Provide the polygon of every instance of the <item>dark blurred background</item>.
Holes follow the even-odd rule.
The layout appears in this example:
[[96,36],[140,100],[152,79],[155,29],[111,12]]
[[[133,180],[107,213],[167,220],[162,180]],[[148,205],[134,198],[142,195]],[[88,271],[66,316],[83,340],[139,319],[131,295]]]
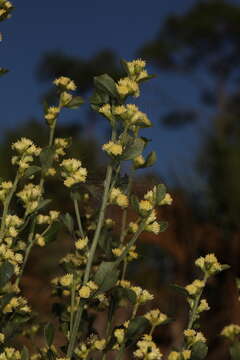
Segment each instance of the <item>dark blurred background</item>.
[[[211,309],[202,320],[203,331],[209,338],[210,351],[208,359],[228,359],[219,333],[225,324],[240,321],[240,315],[234,277],[239,276],[240,236],[239,220],[240,208],[240,0],[231,1],[215,0],[203,1],[187,0],[111,1],[69,1],[57,0],[33,2],[21,0],[16,6],[12,19],[2,25],[3,39],[1,46],[1,66],[9,68],[11,73],[1,79],[0,160],[0,175],[7,178],[11,176],[9,144],[21,136],[29,136],[42,145],[47,132],[43,119],[42,105],[43,98],[54,99],[51,81],[57,76],[64,75],[73,78],[79,87],[79,94],[87,99],[91,94],[94,76],[107,72],[117,80],[121,75],[120,58],[131,60],[137,57],[147,60],[149,73],[157,73],[157,77],[144,85],[141,98],[137,102],[143,111],[147,112],[155,127],[147,130],[144,135],[152,139],[149,148],[158,153],[158,162],[149,172],[141,171],[135,181],[135,189],[141,193],[159,179],[166,183],[174,199],[173,205],[161,212],[161,216],[169,221],[169,229],[159,236],[149,235],[143,237],[141,244],[142,266],[132,265],[131,277],[142,286],[146,281],[155,294],[156,302],[164,312],[168,312],[177,321],[155,335],[156,340],[164,350],[181,343],[180,333],[186,324],[187,309],[182,300],[167,284],[174,283],[185,285],[195,277],[194,258],[213,251],[222,263],[230,263],[231,269],[210,282],[207,293]],[[102,118],[90,112],[86,104],[77,112],[66,112],[60,120],[58,136],[72,136],[74,144],[71,155],[80,157],[93,176],[100,173],[104,159],[99,149],[108,132],[107,122]],[[47,300],[49,293],[48,281],[56,270],[57,261],[69,246],[66,238],[58,240],[63,246],[50,245],[49,257],[42,257],[43,249],[36,251],[25,278],[25,289],[39,313],[48,314],[50,307]],[[58,188],[52,183],[52,188],[59,199],[58,207],[63,211],[69,210],[69,205]],[[41,306],[37,305],[40,291],[42,298]]]

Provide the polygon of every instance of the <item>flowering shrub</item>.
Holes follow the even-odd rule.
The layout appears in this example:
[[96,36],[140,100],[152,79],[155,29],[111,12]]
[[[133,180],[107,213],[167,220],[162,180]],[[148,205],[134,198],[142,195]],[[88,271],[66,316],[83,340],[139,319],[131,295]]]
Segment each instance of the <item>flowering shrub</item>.
[[[139,97],[142,82],[151,79],[146,69],[145,61],[139,59],[130,62],[122,61],[126,76],[116,83],[111,77],[105,74],[94,78],[95,91],[91,99],[91,108],[106,118],[111,129],[110,140],[101,147],[109,159],[106,174],[100,208],[96,211],[91,206],[91,195],[83,185],[87,180],[87,170],[79,159],[68,158],[67,153],[70,143],[69,139],[54,137],[59,115],[64,108],[75,109],[82,105],[83,99],[75,94],[76,86],[73,80],[63,76],[54,81],[58,98],[58,105],[46,106],[44,115],[49,131],[49,139],[45,147],[41,148],[29,139],[23,137],[12,144],[12,164],[15,168],[15,179],[0,181],[1,220],[0,233],[0,355],[1,360],[56,359],[108,359],[112,356],[119,360],[124,358],[129,352],[134,359],[157,360],[164,356],[152,337],[156,327],[167,324],[170,320],[160,309],[153,309],[139,317],[138,312],[142,305],[153,300],[153,295],[147,290],[135,285],[126,279],[126,271],[129,263],[138,258],[137,247],[138,239],[144,231],[158,234],[166,229],[166,222],[158,220],[158,207],[171,205],[172,199],[163,184],[154,185],[140,200],[133,192],[132,185],[134,173],[139,169],[152,166],[157,159],[154,151],[143,157],[143,151],[147,150],[148,140],[141,136],[141,131],[152,125],[146,114],[139,110],[130,97]],[[72,240],[72,251],[61,260],[62,276],[52,279],[52,294],[58,299],[53,309],[64,340],[60,347],[55,344],[55,326],[49,322],[43,326],[34,322],[31,307],[21,293],[21,279],[33,246],[46,246],[57,234],[60,224],[64,225]],[[206,338],[198,328],[198,321],[203,311],[209,310],[207,300],[201,297],[209,278],[228,267],[220,264],[214,254],[209,254],[196,260],[195,264],[200,269],[200,277],[183,288],[176,286],[186,297],[189,308],[189,319],[184,332],[182,346],[164,355],[167,360],[201,360],[207,356]],[[49,178],[54,176],[59,180],[59,186],[67,188],[75,213],[75,219],[69,214],[62,214],[56,209],[51,209],[51,201],[47,197],[45,185]],[[32,338],[33,344],[37,331],[43,331],[45,340],[45,346],[37,349],[36,353],[30,353],[26,346],[16,350],[14,342],[19,334]],[[231,353],[233,359],[239,359],[239,343],[237,339],[240,333],[240,327],[236,325],[229,325],[221,333],[232,341]],[[106,209],[112,206],[119,207],[121,214],[121,230],[117,237],[112,236],[115,223],[113,219],[106,216]],[[104,313],[106,321],[103,331],[99,332],[92,328],[91,315],[93,310],[97,313]],[[126,302],[131,309],[130,317],[120,324],[115,312]],[[0,0],[0,20],[8,18],[13,7],[9,1]],[[130,173],[127,178],[122,176],[121,167],[127,160],[130,164]],[[135,212],[135,221],[129,221],[128,217],[129,208]]]

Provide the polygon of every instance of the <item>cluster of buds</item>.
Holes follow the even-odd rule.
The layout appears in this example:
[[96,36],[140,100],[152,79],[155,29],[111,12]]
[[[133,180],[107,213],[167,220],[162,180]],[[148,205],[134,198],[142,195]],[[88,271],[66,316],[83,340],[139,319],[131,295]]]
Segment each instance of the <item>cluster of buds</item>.
[[55,123],[55,121],[58,116],[60,112],[60,107],[50,106],[47,110],[47,111],[44,117],[45,117],[45,119],[50,127],[52,127]]
[[38,207],[42,192],[41,187],[32,183],[30,183],[26,185],[22,188],[24,189],[17,193],[17,195],[22,201],[24,207],[26,211],[26,214],[29,214],[35,211],[37,208]]
[[27,304],[27,300],[22,297],[13,297],[5,306],[3,309],[3,312],[4,314],[8,313],[12,313],[16,311],[26,313],[32,312],[31,311],[30,307]]
[[189,295],[194,297],[200,293],[204,287],[205,285],[205,281],[204,281],[197,279],[195,280],[190,284],[186,286],[185,287],[185,288],[187,291]]
[[20,360],[21,358],[21,356],[20,351],[15,349],[16,348],[9,347],[5,347],[1,353],[1,360]]
[[75,91],[76,89],[77,88],[75,83],[74,82],[74,81],[67,77],[61,76],[53,81],[54,84],[62,90],[69,91]]
[[[127,256],[126,254],[126,259],[129,263],[130,262],[137,259],[138,257],[138,253],[134,250],[136,250],[136,246],[132,246],[129,250]],[[113,255],[117,257],[121,256],[125,249],[125,246],[123,246],[121,247],[112,249],[112,251]]]
[[184,331],[184,335],[186,343],[189,348],[191,348],[193,344],[195,344],[197,342],[201,342],[205,343],[206,342],[206,338],[204,336],[201,332],[197,332],[196,330],[192,329],[187,329]]
[[57,161],[62,155],[63,157],[66,153],[66,148],[68,148],[69,144],[69,140],[65,138],[55,138],[54,141],[54,151],[55,149],[54,155],[54,157]]
[[88,237],[86,237],[78,239],[75,243],[75,248],[78,250],[82,250],[86,248],[88,244]]
[[80,298],[86,299],[90,298],[93,294],[98,289],[98,285],[92,281],[90,281],[88,282],[80,288],[79,293]]
[[37,224],[40,225],[50,225],[54,222],[59,218],[60,212],[54,210],[50,210],[48,215],[39,214],[36,219]]
[[0,3],[0,21],[6,20],[5,19],[10,17],[11,11],[13,10],[13,6],[11,2],[6,0],[1,0]]
[[118,188],[113,188],[111,191],[109,196],[109,200],[111,204],[115,204],[121,207],[121,208],[125,208],[128,207],[128,199],[127,195],[126,195]]
[[113,157],[117,157],[121,155],[122,155],[123,151],[123,146],[118,142],[109,141],[109,142],[103,145],[102,148],[107,154]]
[[162,313],[161,313],[159,309],[154,309],[150,311],[149,311],[144,317],[149,321],[153,328],[160,325],[166,322],[167,320],[168,319],[166,314]]
[[23,220],[21,219],[16,215],[7,215],[5,221],[4,237],[4,241],[10,246],[11,246],[14,238],[16,238],[19,232],[19,229],[22,224],[23,224]]
[[142,336],[142,338],[137,343],[137,349],[134,353],[135,358],[147,360],[160,360],[162,357],[163,356],[160,350],[155,343],[155,342],[152,341],[152,337],[149,335],[146,334]]
[[240,333],[240,326],[235,324],[231,324],[229,325],[224,327],[222,331],[221,330],[221,335],[225,337],[231,341],[234,341],[239,337]]
[[15,274],[18,275],[20,271],[19,264],[21,264],[23,262],[23,258],[22,254],[15,252],[8,246],[4,244],[1,244],[0,247],[0,263],[4,263],[6,260],[11,264],[13,265]]
[[137,82],[127,77],[120,79],[117,84],[116,87],[118,93],[121,98],[125,98],[126,96],[131,95],[135,97],[138,97],[140,94],[139,86]]
[[106,345],[106,340],[104,339],[100,339],[95,335],[91,335],[86,341],[85,343],[83,342],[76,348],[74,352],[76,355],[78,359],[87,359],[92,351],[103,351]]
[[140,59],[137,59],[130,62],[125,62],[125,66],[126,66],[130,77],[136,81],[137,82],[147,79],[149,76],[145,68],[146,67],[146,63],[144,60]]
[[41,152],[41,148],[36,146],[30,139],[24,138],[22,138],[16,142],[12,144],[12,149],[18,153],[18,155],[12,157],[12,163],[13,165],[17,165],[19,168],[20,173],[23,173],[30,165],[33,161],[34,160],[34,156],[39,156],[40,152]]
[[208,276],[214,275],[215,274],[221,271],[226,267],[222,265],[221,265],[214,254],[209,254],[204,257],[202,257],[198,258],[195,262],[196,266],[197,266]]
[[85,167],[83,169],[81,161],[76,159],[64,159],[60,165],[61,166],[63,170],[62,170],[61,174],[65,180],[64,181],[64,185],[67,187],[71,187],[76,184],[87,181],[86,180],[87,175],[87,171]]
[[13,183],[10,181],[4,181],[0,183],[0,201],[4,202],[6,198],[11,190],[13,186]]

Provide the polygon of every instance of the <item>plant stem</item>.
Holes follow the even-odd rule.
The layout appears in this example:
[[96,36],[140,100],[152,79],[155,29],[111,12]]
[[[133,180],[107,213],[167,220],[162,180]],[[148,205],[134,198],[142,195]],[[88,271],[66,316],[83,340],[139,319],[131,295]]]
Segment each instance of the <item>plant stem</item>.
[[33,245],[34,245],[34,235],[36,223],[36,216],[32,221],[31,227],[28,239],[28,245],[25,254],[23,262],[20,273],[19,274],[14,284],[18,286],[24,271],[29,255]]
[[75,291],[76,289],[74,275],[73,273],[73,281],[71,289],[71,304],[70,321],[70,333],[71,333],[73,325],[74,316],[75,308]]
[[[197,296],[195,300],[195,302],[192,310],[191,313],[187,328],[187,329],[191,329],[193,326],[196,319],[197,311],[198,305],[199,307],[199,302],[201,298],[204,287],[203,287]],[[208,276],[205,272],[203,280],[203,281],[205,285],[208,278]]]
[[78,203],[77,199],[72,200],[74,201],[75,214],[76,214],[77,221],[80,234],[83,239],[84,236],[83,228],[82,226],[80,214],[79,209]]

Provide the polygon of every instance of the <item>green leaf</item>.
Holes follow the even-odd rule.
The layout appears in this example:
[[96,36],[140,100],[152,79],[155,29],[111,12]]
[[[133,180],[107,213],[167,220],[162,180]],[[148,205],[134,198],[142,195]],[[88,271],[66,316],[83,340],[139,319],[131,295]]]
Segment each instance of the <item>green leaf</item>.
[[74,229],[74,222],[72,216],[68,213],[67,213],[61,216],[61,218],[63,223],[66,227],[70,233],[72,233]]
[[234,360],[240,360],[240,343],[239,341],[235,341],[230,347],[230,351],[231,359]]
[[52,202],[52,200],[50,199],[45,199],[41,201],[40,200],[38,207],[33,211],[35,212],[39,211],[39,210],[44,208]]
[[155,164],[157,160],[157,156],[155,151],[151,151],[153,152],[150,152],[146,159],[145,163],[145,167],[149,167],[154,165]]
[[49,346],[47,347],[51,347],[52,343],[53,343],[54,335],[54,328],[52,324],[50,323],[49,323],[45,325],[44,330],[44,336],[46,343]]
[[115,263],[113,262],[102,262],[99,267],[96,273],[94,280],[99,287],[97,292],[103,292],[107,291],[113,287],[117,281],[118,280],[119,272],[120,271],[115,268],[114,267]]
[[46,233],[44,236],[44,238],[46,242],[47,243],[51,242],[55,240],[59,231],[61,224],[58,222],[54,222],[51,227]]
[[145,317],[139,316],[130,321],[130,322],[125,335],[125,338],[127,342],[127,346],[129,346],[135,342],[146,330],[149,325],[149,322]]
[[24,174],[25,177],[30,177],[41,171],[41,167],[37,166],[33,166],[35,165],[31,166],[28,168],[26,170]]
[[70,102],[65,105],[65,107],[69,108],[70,109],[76,109],[80,107],[84,102],[84,99],[80,96],[74,96]]
[[40,161],[42,166],[42,170],[45,171],[49,169],[52,166],[54,154],[54,150],[50,147],[47,147],[43,149],[40,154]]
[[171,284],[170,287],[174,289],[176,291],[182,295],[187,296],[189,295],[186,289],[183,287],[176,284]]
[[25,347],[27,346],[23,346],[22,350],[21,351],[21,360],[29,360],[29,352],[27,348]]
[[191,360],[201,360],[205,358],[206,358],[208,352],[208,348],[206,344],[203,342],[199,341],[195,343],[194,343],[191,350]]
[[12,264],[7,261],[5,261],[0,267],[0,288],[2,288],[11,278],[14,272],[14,268]]
[[158,184],[156,187],[156,203],[159,204],[164,198],[166,194],[166,186],[163,184]]
[[121,156],[121,159],[125,160],[129,160],[133,159],[138,156],[143,152],[145,144],[144,140],[140,138],[136,138],[138,139],[134,139],[134,141],[128,145],[127,145],[125,150]]
[[116,85],[114,80],[107,74],[105,74],[95,77],[94,78],[94,82],[96,89],[108,94],[114,98],[118,98],[119,97],[116,89]]

